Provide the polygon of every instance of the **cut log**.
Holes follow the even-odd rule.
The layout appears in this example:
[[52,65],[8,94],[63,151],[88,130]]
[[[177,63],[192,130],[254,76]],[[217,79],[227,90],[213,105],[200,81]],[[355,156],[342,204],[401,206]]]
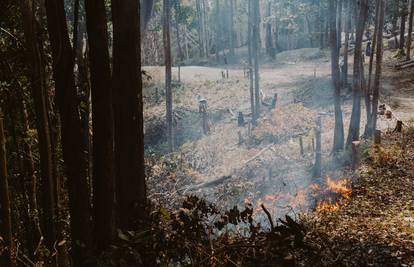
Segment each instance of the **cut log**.
[[414,60],[405,60],[401,62],[400,62],[395,65],[395,68],[398,68],[408,64],[414,63]]
[[399,67],[396,68],[400,70],[404,69],[414,67],[414,62],[411,63],[407,64],[406,64]]
[[198,190],[198,189],[210,187],[223,183],[223,182],[232,178],[231,174],[230,176],[223,176],[208,182],[201,183],[190,187],[185,189],[183,193],[188,192],[186,191]]

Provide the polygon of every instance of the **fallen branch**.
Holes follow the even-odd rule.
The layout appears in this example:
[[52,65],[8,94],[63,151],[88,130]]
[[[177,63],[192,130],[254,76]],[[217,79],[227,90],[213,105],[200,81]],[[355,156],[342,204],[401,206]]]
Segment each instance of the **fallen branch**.
[[405,64],[396,68],[399,70],[400,70],[408,68],[414,67],[414,62],[410,62],[412,63]]
[[244,164],[247,164],[256,159],[262,154],[268,150],[274,145],[272,144],[269,145],[261,150],[262,151],[259,151],[256,155],[244,162]]
[[183,194],[188,191],[197,190],[203,188],[214,186],[219,184],[223,182],[232,178],[231,174],[230,176],[223,176],[214,180],[207,182],[202,183],[189,187],[185,189],[184,190]]
[[395,63],[395,68],[398,68],[408,64],[414,63],[414,60],[405,60],[401,62],[400,62],[396,64]]
[[261,204],[261,207],[267,216],[271,227],[271,230],[275,229],[274,228],[274,226],[270,212],[269,212],[263,204]]

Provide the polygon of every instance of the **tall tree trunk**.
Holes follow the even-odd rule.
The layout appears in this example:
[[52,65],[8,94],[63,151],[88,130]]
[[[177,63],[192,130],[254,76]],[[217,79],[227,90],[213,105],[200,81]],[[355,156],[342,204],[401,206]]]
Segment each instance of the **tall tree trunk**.
[[[274,59],[275,58],[275,54],[273,45],[272,30],[272,26],[270,21],[267,21],[266,26],[266,50],[269,56]],[[266,16],[269,18],[271,15],[271,3],[269,0],[267,3],[266,14]]]
[[[256,121],[259,118],[260,114],[260,104],[261,106],[260,97],[260,90],[259,83],[260,85],[259,68],[259,43],[260,37],[259,26],[260,22],[259,7],[259,1],[253,1],[253,5],[252,8],[253,12],[252,35],[253,35],[252,42],[252,50],[254,62],[254,74],[255,107],[255,113],[256,111],[255,117]],[[257,124],[257,121],[253,122]]]
[[163,0],[163,43],[164,47],[165,67],[165,81],[166,103],[166,119],[168,143],[168,148],[170,153],[173,152],[174,148],[173,120],[173,106],[171,82],[172,78],[172,73],[171,66],[172,68],[171,57],[171,47],[170,32],[171,10],[171,5],[170,0]]
[[215,35],[216,47],[216,60],[219,64],[220,58],[219,53],[220,55],[221,44],[220,40],[221,36],[221,29],[222,25],[220,25],[220,4],[219,0],[216,0],[215,3],[215,10],[216,8],[215,14],[216,20],[215,27],[215,31],[216,37]]
[[111,75],[108,47],[107,21],[106,17],[105,4],[103,0],[87,0],[85,3],[89,48],[89,52],[91,76],[93,135],[93,203],[94,225],[94,240],[99,249],[104,249],[109,243],[113,237],[114,233],[114,201],[115,193],[114,185],[115,181],[114,177],[115,173],[114,164],[114,136],[113,119],[112,98]]
[[383,48],[383,32],[384,22],[385,4],[384,0],[380,0],[379,16],[378,23],[377,41],[376,62],[376,69],[374,82],[373,89],[372,112],[371,126],[369,132],[372,136],[375,132],[377,124],[377,114],[379,97],[380,81],[382,73]]
[[142,86],[141,71],[141,58],[139,26],[139,6],[137,0],[112,0],[113,40],[113,79],[112,83],[114,92],[115,147],[116,177],[116,194],[118,225],[122,228],[133,228],[138,220],[139,223],[146,219],[145,205],[146,207],[146,191],[144,161],[143,118]]
[[205,27],[202,8],[201,4],[201,0],[196,0],[196,7],[198,22],[198,31],[199,43],[199,47],[200,57],[204,57],[205,55],[204,33],[204,25]]
[[333,148],[333,152],[337,152],[343,149],[344,145],[344,135],[343,120],[341,106],[341,91],[340,80],[339,57],[339,51],[337,46],[338,42],[337,30],[336,26],[337,6],[337,0],[329,0],[329,10],[330,38],[331,60],[331,65],[332,77],[334,88],[334,98],[335,118],[334,141]]
[[34,255],[36,248],[40,241],[42,237],[42,232],[40,227],[38,207],[37,200],[37,179],[36,172],[33,157],[32,148],[29,140],[30,140],[29,132],[30,128],[29,123],[29,117],[24,96],[23,88],[20,88],[19,97],[20,110],[22,115],[22,127],[23,148],[24,154],[23,154],[25,174],[24,183],[25,194],[29,195],[28,196],[29,204],[29,210],[30,225],[26,225],[29,227],[30,234],[29,245],[32,249],[31,254]]
[[407,43],[406,50],[406,59],[407,61],[411,59],[411,52],[412,36],[413,26],[414,8],[414,0],[411,0],[410,3],[410,9],[409,18]]
[[346,16],[345,23],[345,30],[344,51],[344,63],[342,75],[342,84],[343,88],[347,88],[348,86],[348,63],[349,43],[349,39],[351,19],[352,8],[351,5],[351,0],[346,0],[345,11],[345,18]]
[[252,41],[253,41],[252,30],[252,22],[253,24],[252,15],[252,1],[248,0],[248,32],[247,36],[248,50],[248,64],[249,68],[250,96],[251,107],[252,119],[253,123],[255,123],[256,117],[255,105],[254,84],[253,62]]
[[340,50],[342,42],[342,14],[343,0],[338,0],[337,5],[337,33],[338,39],[337,37],[338,43],[338,50]]
[[380,13],[380,0],[376,0],[375,9],[375,21],[374,32],[372,40],[372,44],[370,54],[369,64],[368,77],[368,83],[365,94],[365,102],[367,121],[367,125],[366,123],[365,128],[364,134],[365,136],[369,136],[373,133],[370,133],[370,129],[372,124],[372,111],[373,113],[371,100],[372,92],[372,76],[374,56],[375,54],[377,43],[378,28]]
[[399,49],[402,54],[404,54],[405,42],[405,30],[407,14],[406,5],[406,0],[403,0],[401,3],[401,17],[400,32],[400,36]]
[[0,235],[3,239],[4,245],[7,247],[3,254],[0,258],[0,262],[2,266],[8,266],[13,267],[17,266],[16,259],[16,253],[15,245],[13,240],[12,231],[11,213],[10,202],[10,194],[8,182],[8,175],[6,157],[6,140],[4,132],[3,123],[3,118],[0,112]]
[[73,258],[75,265],[81,265],[87,256],[91,241],[91,218],[89,192],[87,183],[86,170],[87,166],[82,144],[82,134],[80,118],[78,108],[78,100],[73,71],[73,51],[69,39],[63,0],[45,0],[47,19],[47,23],[52,52],[53,66],[53,74],[55,82],[57,106],[59,110],[62,128],[62,141],[63,157],[65,164],[65,169],[68,181],[71,223],[72,247]]
[[368,13],[368,0],[362,0],[358,2],[358,8],[359,12],[357,20],[356,33],[356,39],[354,51],[353,83],[353,106],[346,145],[347,149],[351,146],[353,141],[359,140],[360,131],[361,111],[361,97],[363,91],[361,87],[361,83],[363,74],[361,69],[363,53],[362,52],[362,48],[363,36],[367,17]]
[[228,0],[230,1],[229,20],[230,20],[229,25],[229,36],[230,52],[230,56],[234,57],[235,55],[235,51],[234,32],[234,0]]
[[52,159],[51,144],[51,139],[49,123],[49,118],[46,101],[46,84],[45,63],[43,59],[43,50],[39,32],[39,24],[34,15],[33,4],[32,0],[20,0],[20,6],[22,14],[24,32],[27,58],[30,66],[29,71],[31,86],[31,94],[34,101],[34,105],[36,118],[36,125],[39,142],[40,166],[41,181],[43,214],[43,230],[46,245],[49,249],[53,249],[53,245],[56,239],[56,215],[55,210],[57,206],[56,197],[56,178],[54,174],[54,168]]

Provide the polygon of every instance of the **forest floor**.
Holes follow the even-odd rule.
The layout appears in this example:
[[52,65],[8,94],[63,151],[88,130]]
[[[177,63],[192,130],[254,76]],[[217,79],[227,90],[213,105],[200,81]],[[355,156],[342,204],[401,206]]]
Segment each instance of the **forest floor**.
[[[302,49],[278,54],[276,60],[264,62],[260,70],[260,83],[267,102],[271,102],[271,96],[278,94],[277,108],[273,110],[263,106],[259,124],[249,136],[247,127],[238,127],[236,117],[237,112],[250,113],[249,82],[240,66],[229,66],[229,78],[223,78],[221,73],[226,68],[189,66],[181,68],[181,84],[176,83],[174,98],[174,110],[176,115],[176,142],[178,146],[174,161],[180,163],[181,176],[172,181],[172,189],[154,185],[152,193],[163,203],[174,203],[175,197],[186,193],[197,194],[228,208],[248,201],[257,206],[263,202],[273,207],[272,215],[278,217],[288,213],[292,215],[306,211],[314,205],[310,192],[311,184],[324,181],[315,181],[312,176],[312,167],[314,159],[313,143],[315,120],[319,115],[322,119],[322,141],[324,177],[342,178],[342,171],[337,171],[344,161],[331,160],[330,151],[332,146],[334,117],[332,92],[328,54],[317,49]],[[145,69],[152,78],[147,84],[144,94],[146,126],[146,136],[148,145],[147,156],[153,152],[165,152],[165,136],[161,135],[163,127],[165,104],[162,87],[163,69],[159,67],[146,67]],[[207,99],[212,128],[208,135],[204,135],[198,108],[197,95]],[[343,93],[344,127],[348,128],[352,106],[350,95]],[[394,127],[395,120],[380,120],[380,128],[385,129]],[[300,154],[299,136],[303,136],[304,156]],[[223,182],[206,186],[202,186],[218,179]],[[177,68],[173,69],[173,78],[177,81]],[[363,114],[361,126],[362,133],[365,123]],[[239,145],[239,131],[244,142]],[[155,170],[165,169],[157,165]]]
[[[287,214],[302,222],[307,228],[306,242],[312,249],[312,256],[305,250],[296,255],[304,265],[329,266],[414,266],[414,198],[412,193],[414,184],[413,162],[414,148],[414,131],[407,129],[404,134],[392,133],[398,117],[408,124],[414,111],[414,91],[410,71],[394,71],[393,66],[395,62],[387,51],[383,81],[385,97],[380,100],[392,107],[394,116],[390,119],[380,116],[379,127],[384,133],[384,144],[380,147],[372,147],[366,142],[362,143],[363,164],[356,173],[342,167],[349,159],[340,155],[333,159],[331,152],[334,120],[332,92],[328,54],[317,49],[302,49],[280,53],[275,61],[267,61],[262,64],[260,72],[261,86],[267,102],[276,92],[278,96],[277,108],[272,110],[264,106],[258,126],[249,135],[247,127],[238,127],[235,114],[243,111],[249,121],[250,106],[249,83],[240,66],[228,66],[229,78],[222,78],[223,67],[204,67],[190,66],[181,68],[181,83],[175,82],[174,98],[176,154],[165,156],[164,112],[165,106],[163,91],[163,68],[149,67],[144,68],[153,79],[146,81],[144,92],[149,193],[154,202],[167,207],[179,207],[184,195],[194,194],[215,203],[222,210],[249,203],[253,205],[257,220],[267,224],[267,218],[260,207],[263,203],[271,213],[272,218],[279,218]],[[314,157],[313,144],[315,120],[319,115],[322,120],[323,180],[316,180],[311,176]],[[315,193],[323,192],[332,180],[344,190],[338,204],[319,207],[315,213]],[[203,134],[197,96],[201,96],[207,100],[212,129],[208,135]],[[349,92],[343,92],[344,129],[348,128],[352,105]],[[300,153],[299,136],[303,136],[304,154]],[[361,133],[365,124],[365,113],[363,109],[362,116]],[[177,81],[177,68],[173,76]],[[239,131],[242,139],[239,143]]]

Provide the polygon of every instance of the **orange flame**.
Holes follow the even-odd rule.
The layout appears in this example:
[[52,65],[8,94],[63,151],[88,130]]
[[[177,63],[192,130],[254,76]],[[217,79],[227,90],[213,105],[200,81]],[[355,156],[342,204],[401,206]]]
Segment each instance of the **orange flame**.
[[326,188],[322,189],[320,186],[315,184],[310,186],[313,190],[321,192],[321,194],[325,194],[334,193],[339,196],[334,199],[330,199],[321,201],[316,208],[316,212],[320,213],[321,212],[334,212],[340,209],[340,205],[347,204],[347,201],[350,197],[352,190],[348,187],[349,181],[346,179],[341,179],[336,181],[329,177],[327,177],[326,182]]

